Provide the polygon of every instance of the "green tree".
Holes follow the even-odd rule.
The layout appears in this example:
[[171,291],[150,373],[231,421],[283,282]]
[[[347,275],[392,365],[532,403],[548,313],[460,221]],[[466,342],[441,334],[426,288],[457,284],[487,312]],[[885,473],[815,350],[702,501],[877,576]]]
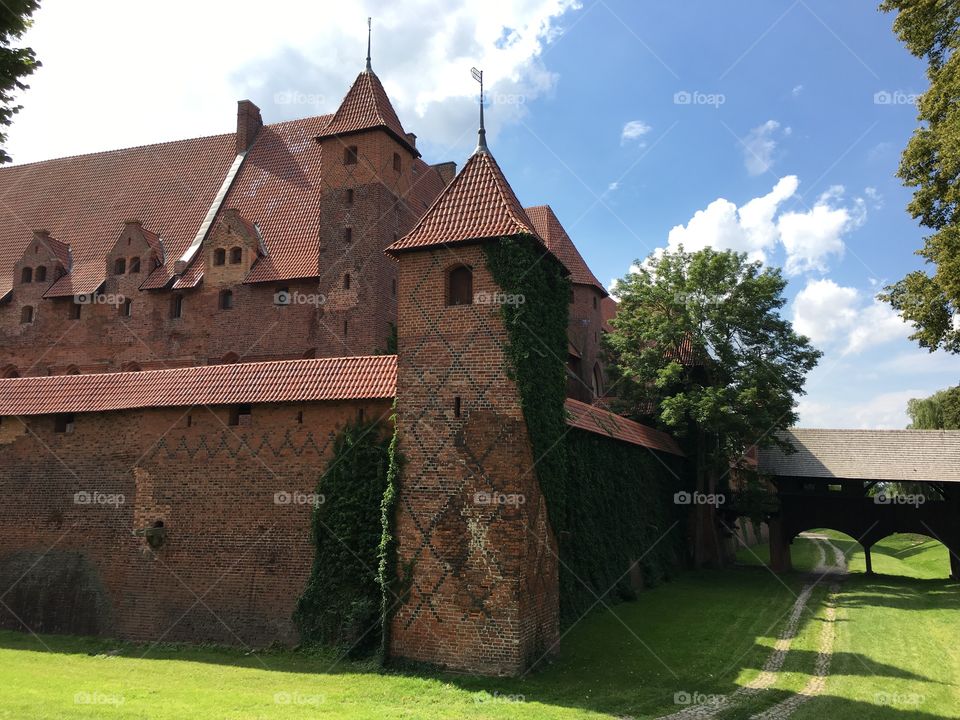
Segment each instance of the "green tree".
[[[786,282],[779,269],[761,267],[760,262],[748,262],[745,254],[707,249],[692,253],[680,250],[651,256],[618,283],[619,310],[612,324],[615,330],[607,338],[621,410],[641,420],[652,420],[685,440],[696,461],[696,490],[708,495],[724,490],[729,481],[731,462],[739,465],[751,445],[785,444],[776,433],[796,423],[795,398],[803,392],[806,374],[816,365],[822,353],[811,347],[807,338],[798,335],[780,314]],[[720,545],[715,521],[709,507],[696,506],[694,554],[697,565],[720,561]]]
[[[40,66],[32,49],[11,47],[12,43],[21,37],[31,24],[31,17],[39,5],[39,0],[7,0],[0,4],[0,128],[7,127],[12,124],[13,117],[23,106],[13,104],[15,92],[25,90],[28,86],[21,80],[31,74]],[[7,138],[7,133],[0,129],[0,163],[10,162],[11,158],[4,148]]]
[[942,429],[955,430],[960,429],[960,385],[939,391],[926,398],[912,399],[908,401],[907,412],[911,419],[908,429]]
[[916,326],[911,338],[932,351],[941,348],[960,354],[960,207],[960,57],[956,52],[960,39],[960,3],[956,0],[884,0],[880,6],[883,12],[897,12],[894,30],[913,55],[926,61],[930,86],[919,101],[919,127],[914,133],[903,154],[898,174],[906,186],[916,189],[908,210],[923,226],[932,230],[918,253],[932,266],[933,272],[915,271],[885,289],[879,297],[889,303],[907,320]]

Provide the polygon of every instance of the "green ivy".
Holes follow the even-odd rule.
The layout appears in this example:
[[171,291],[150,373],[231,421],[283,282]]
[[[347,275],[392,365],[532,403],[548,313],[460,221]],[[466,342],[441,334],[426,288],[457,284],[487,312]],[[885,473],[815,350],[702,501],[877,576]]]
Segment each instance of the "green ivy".
[[380,510],[380,537],[377,550],[378,562],[378,583],[380,591],[380,615],[381,623],[380,656],[381,662],[385,661],[389,654],[390,632],[391,620],[399,604],[399,600],[407,591],[398,579],[397,566],[397,540],[395,534],[396,512],[399,495],[400,474],[405,460],[399,450],[399,434],[396,415],[392,417],[394,432],[388,449],[389,463],[385,489],[382,495]]
[[494,279],[509,299],[524,298],[522,303],[504,303],[501,312],[509,335],[509,375],[516,381],[536,464],[536,474],[559,546],[561,622],[569,625],[597,603],[629,598],[635,591],[629,567],[638,562],[644,586],[654,585],[671,576],[683,562],[685,530],[672,494],[682,487],[680,464],[664,456],[655,456],[647,449],[567,427],[565,412],[570,283],[560,263],[529,237],[504,238],[485,246],[487,265]]
[[378,631],[381,618],[381,591],[379,550],[382,537],[382,505],[390,482],[388,469],[392,468],[389,438],[378,423],[357,423],[344,428],[335,440],[333,453],[315,489],[320,499],[313,512],[311,535],[316,550],[310,579],[294,613],[294,620],[304,644],[320,644],[346,647],[353,656],[376,649],[380,635]]

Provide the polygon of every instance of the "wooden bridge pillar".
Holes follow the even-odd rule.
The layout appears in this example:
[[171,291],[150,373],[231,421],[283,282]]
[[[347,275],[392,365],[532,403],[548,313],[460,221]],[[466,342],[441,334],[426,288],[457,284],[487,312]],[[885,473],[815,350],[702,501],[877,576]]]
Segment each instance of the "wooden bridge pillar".
[[769,521],[769,531],[770,567],[773,572],[778,573],[785,573],[792,570],[792,562],[790,548],[790,544],[787,540],[784,532],[782,520],[778,517],[772,517]]
[[866,570],[866,575],[873,575],[872,561],[871,552],[872,545],[866,544],[862,544],[864,551]]

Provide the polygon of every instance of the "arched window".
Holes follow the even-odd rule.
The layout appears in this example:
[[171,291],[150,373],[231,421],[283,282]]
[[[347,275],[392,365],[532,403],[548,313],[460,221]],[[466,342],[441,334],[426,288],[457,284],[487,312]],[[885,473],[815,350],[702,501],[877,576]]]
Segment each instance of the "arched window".
[[593,369],[592,386],[593,394],[598,397],[603,396],[603,375],[602,370],[599,364],[595,364]]
[[213,259],[213,264],[216,266],[221,266],[225,265],[226,259],[226,251],[222,248],[218,248],[214,250]]
[[141,261],[139,257],[134,257],[130,259],[129,268],[129,273],[140,273],[141,269]]
[[17,367],[13,365],[8,365],[0,371],[0,377],[5,378],[19,378],[20,376]]
[[229,310],[233,308],[233,292],[230,290],[224,290],[220,292],[219,299],[219,306],[221,310]]
[[79,375],[81,370],[75,365],[71,365],[66,368],[64,375]]
[[32,282],[33,275],[32,268],[28,267],[23,267],[21,274],[21,283],[28,283]]
[[465,305],[472,304],[473,299],[472,278],[472,270],[467,266],[461,265],[455,267],[448,272],[448,280],[447,305]]
[[121,370],[125,372],[141,372],[141,367],[138,363],[130,361],[132,362],[125,363],[122,367]]
[[242,260],[242,249],[239,247],[233,247],[230,251],[230,264],[240,264]]
[[128,317],[128,318],[132,316],[132,300],[128,299],[125,299],[122,304],[118,306],[119,314],[123,317]]
[[239,362],[240,358],[237,354],[233,352],[228,352],[221,360],[221,364],[235,364]]
[[344,275],[343,282],[343,289],[349,290],[351,286],[351,277],[349,273]]
[[116,258],[114,265],[114,271],[113,271],[115,275],[121,275],[125,273],[126,269],[126,262],[125,258]]
[[24,306],[21,312],[21,323],[23,324],[32,323],[34,319],[34,308],[31,306]]
[[34,282],[45,282],[47,275],[47,270],[45,266],[38,266],[35,271],[34,278]]

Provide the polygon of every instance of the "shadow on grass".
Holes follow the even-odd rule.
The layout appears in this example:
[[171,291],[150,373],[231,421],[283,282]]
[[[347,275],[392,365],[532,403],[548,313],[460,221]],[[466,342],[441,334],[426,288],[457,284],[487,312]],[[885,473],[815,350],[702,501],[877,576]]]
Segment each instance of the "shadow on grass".
[[[378,676],[388,683],[390,677],[433,680],[479,696],[522,695],[526,701],[609,714],[616,717],[650,718],[682,710],[675,702],[676,693],[730,694],[763,665],[794,601],[801,577],[777,578],[761,567],[686,573],[670,583],[644,592],[638,599],[586,617],[564,637],[561,655],[538,664],[536,671],[523,678],[492,678],[455,674],[421,666],[397,664],[385,669],[370,661],[346,660],[337,650],[297,651],[284,649],[249,652],[231,648],[168,644],[150,645],[100,638],[40,637],[0,630],[0,649],[143,659],[209,663],[263,672]],[[850,578],[839,601],[841,605],[882,604],[905,608],[960,607],[960,593],[954,583],[896,578]],[[850,717],[897,720],[935,718],[908,710],[875,706],[870,703],[836,699],[850,709]],[[896,666],[879,665],[855,653],[836,653],[835,659],[841,666],[870,668],[873,676],[933,682]],[[814,652],[794,650],[790,654],[806,672],[812,672],[816,657]],[[788,695],[769,689],[758,702],[764,708]],[[818,621],[811,613],[806,613],[802,624]],[[730,719],[748,717],[731,708]]]

